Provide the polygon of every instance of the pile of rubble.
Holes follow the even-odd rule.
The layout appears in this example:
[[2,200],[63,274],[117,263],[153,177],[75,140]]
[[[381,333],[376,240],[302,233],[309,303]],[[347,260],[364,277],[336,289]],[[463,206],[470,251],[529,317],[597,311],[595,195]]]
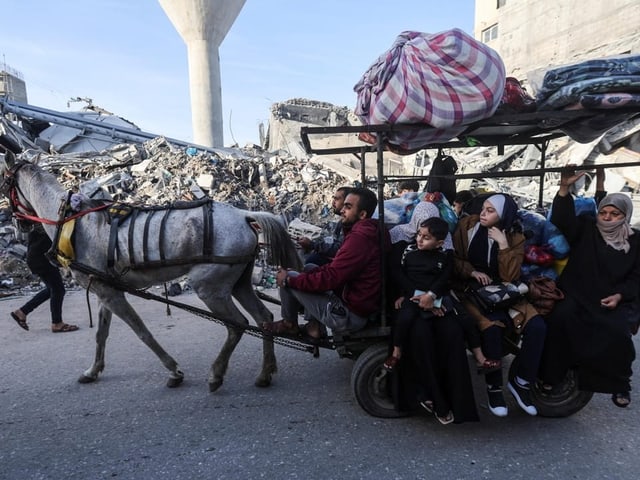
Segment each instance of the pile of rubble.
[[[330,212],[331,196],[337,188],[350,182],[345,178],[319,165],[300,160],[282,152],[266,152],[255,146],[238,149],[224,149],[215,154],[192,147],[178,148],[161,137],[139,144],[122,144],[101,152],[71,153],[53,155],[34,150],[25,151],[20,157],[37,164],[56,175],[65,188],[93,196],[102,189],[109,193],[114,200],[141,205],[166,205],[178,200],[195,200],[207,196],[217,201],[229,203],[237,207],[254,211],[267,211],[281,215],[286,222],[296,219],[311,224],[324,226],[334,219]],[[28,271],[23,261],[26,250],[24,237],[12,226],[7,201],[3,199],[0,221],[0,280],[3,288],[23,288],[37,281]],[[267,284],[272,273],[265,267],[263,283]],[[74,287],[70,277],[68,287]]]
[[115,200],[142,205],[163,205],[179,200],[194,200],[206,197],[252,211],[267,211],[283,215],[287,220],[298,218],[313,223],[321,221],[326,214],[326,203],[330,201],[333,191],[348,180],[333,172],[281,152],[267,152],[255,147],[219,150],[217,154],[199,150],[194,147],[178,148],[161,137],[139,144],[123,144],[98,153],[86,153],[49,155],[41,152],[27,151],[21,157],[54,173],[65,188],[79,191],[90,197],[103,187]]
[[[56,154],[45,152],[38,140],[4,117],[0,117],[0,137],[23,149],[22,157],[54,173],[65,188],[92,196],[105,190],[114,200],[141,205],[164,205],[179,200],[195,200],[206,197],[252,211],[266,211],[278,214],[288,223],[295,220],[309,226],[315,225],[330,231],[330,221],[335,220],[330,209],[332,195],[339,186],[355,184],[364,170],[367,178],[375,179],[377,172],[374,158],[362,165],[362,158],[352,155],[309,156],[305,153],[299,134],[303,124],[336,125],[353,124],[353,114],[347,109],[322,102],[295,99],[274,105],[269,126],[269,151],[253,145],[242,148],[202,148],[160,137],[144,141],[116,144],[98,152],[86,151],[96,140],[89,133],[76,129],[61,137],[67,142],[56,147]],[[634,119],[588,144],[578,144],[566,138],[552,140],[546,152],[546,167],[563,166],[572,163],[583,166],[640,161],[640,119]],[[497,154],[495,148],[483,147],[449,150],[459,166],[458,173],[493,172],[536,169],[540,167],[540,151],[534,146],[506,146],[503,153]],[[23,263],[26,238],[13,227],[7,201],[0,198],[0,296],[3,289],[14,290],[38,283]],[[512,194],[523,208],[535,207],[539,200],[537,178],[470,179],[457,181],[457,190],[471,189],[503,191]],[[430,149],[400,157],[389,152],[384,153],[385,175],[416,176],[424,187],[434,160]],[[637,192],[640,167],[607,170],[607,190]],[[549,205],[557,188],[558,173],[547,173],[542,198],[544,206]],[[261,262],[253,282],[269,288],[273,279],[273,268]],[[353,142],[358,138],[352,134],[345,138],[321,137],[318,142],[331,150],[343,145],[338,142]],[[588,176],[577,193],[591,195]],[[385,197],[392,196],[394,184],[384,186]],[[634,223],[639,221],[640,208],[636,208]],[[632,195],[633,202],[638,204],[638,195]],[[67,276],[68,286],[73,287],[72,279]],[[180,282],[181,288],[189,284]]]

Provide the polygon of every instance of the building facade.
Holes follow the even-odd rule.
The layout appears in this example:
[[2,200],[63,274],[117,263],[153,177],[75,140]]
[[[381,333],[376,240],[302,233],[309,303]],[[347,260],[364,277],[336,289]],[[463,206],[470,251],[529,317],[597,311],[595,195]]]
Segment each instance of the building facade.
[[26,85],[23,77],[21,73],[5,64],[0,66],[0,98],[5,98],[9,100],[24,103],[28,103]]
[[528,76],[534,71],[595,58],[625,54],[640,54],[640,0],[475,0],[474,36],[497,50],[505,63],[507,74],[527,83]]

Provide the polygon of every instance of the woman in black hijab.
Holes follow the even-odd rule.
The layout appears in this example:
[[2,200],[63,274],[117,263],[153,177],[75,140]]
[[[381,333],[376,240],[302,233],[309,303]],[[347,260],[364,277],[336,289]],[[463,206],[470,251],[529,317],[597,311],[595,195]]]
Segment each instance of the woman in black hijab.
[[630,227],[633,206],[629,197],[622,193],[609,194],[600,201],[596,218],[576,215],[573,199],[569,192],[570,186],[583,175],[568,171],[562,173],[560,187],[553,203],[551,220],[564,234],[571,246],[569,259],[557,283],[565,294],[565,299],[557,303],[548,318],[548,331],[541,375],[545,388],[550,389],[564,379],[569,368],[577,367],[579,389],[612,394],[612,402],[619,407],[627,407],[630,402],[631,365],[636,356],[631,336],[637,331],[640,314],[638,295],[640,283],[640,235]]
[[[524,235],[514,227],[517,213],[517,203],[508,195],[499,193],[485,197],[480,213],[461,218],[453,238],[455,253],[455,273],[461,282],[460,288],[461,292],[471,283],[486,285],[519,280],[521,267],[524,257]],[[503,355],[503,339],[506,332],[522,334],[522,342],[516,376],[508,382],[507,386],[521,408],[529,415],[538,415],[530,397],[530,383],[536,381],[544,344],[546,329],[545,321],[532,306],[524,299],[507,309],[490,312],[483,311],[466,298],[462,292],[463,303],[468,312],[475,320],[482,333],[484,355],[490,359],[501,359]],[[492,414],[502,417],[509,413],[503,394],[503,373],[501,369],[485,375],[488,397],[488,407]]]

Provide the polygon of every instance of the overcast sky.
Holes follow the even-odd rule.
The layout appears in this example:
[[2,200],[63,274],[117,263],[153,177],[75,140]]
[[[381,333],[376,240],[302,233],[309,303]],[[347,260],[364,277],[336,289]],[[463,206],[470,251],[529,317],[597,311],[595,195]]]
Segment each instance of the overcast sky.
[[[90,97],[95,104],[131,121],[147,132],[192,142],[192,135],[186,46],[156,0],[0,0],[3,21],[0,30],[0,52],[3,63],[22,73],[26,82],[29,103],[41,107],[64,111],[79,109],[83,104],[66,105],[71,97]],[[459,28],[473,34],[474,0],[366,0],[247,0],[237,19],[220,47],[225,146],[258,142],[258,124],[268,122],[270,108],[273,103],[301,97],[354,108],[356,98],[353,87],[376,58],[389,48],[398,34],[406,30],[434,33],[451,28]]]

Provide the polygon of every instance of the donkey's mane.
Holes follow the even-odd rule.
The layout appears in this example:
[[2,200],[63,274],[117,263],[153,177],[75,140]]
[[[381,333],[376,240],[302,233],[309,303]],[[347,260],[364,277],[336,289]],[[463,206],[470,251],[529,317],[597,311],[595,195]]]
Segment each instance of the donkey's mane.
[[56,176],[52,173],[35,164],[29,162],[25,162],[20,168],[23,172],[28,172],[31,177],[31,182],[35,179],[40,179],[47,184],[53,185],[59,188],[63,188],[62,187]]

